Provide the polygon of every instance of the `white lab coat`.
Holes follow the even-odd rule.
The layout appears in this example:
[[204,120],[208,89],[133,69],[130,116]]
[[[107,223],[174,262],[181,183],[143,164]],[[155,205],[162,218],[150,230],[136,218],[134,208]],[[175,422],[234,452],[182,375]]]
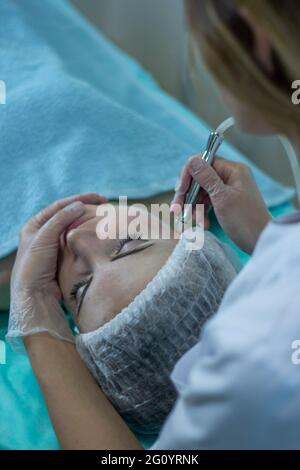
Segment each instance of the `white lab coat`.
[[173,371],[172,378],[179,391],[179,398],[153,449],[281,449],[300,448],[300,345],[294,341],[300,340],[300,212],[270,223],[260,238],[252,258],[229,288],[217,314],[205,327],[200,342],[180,360]]

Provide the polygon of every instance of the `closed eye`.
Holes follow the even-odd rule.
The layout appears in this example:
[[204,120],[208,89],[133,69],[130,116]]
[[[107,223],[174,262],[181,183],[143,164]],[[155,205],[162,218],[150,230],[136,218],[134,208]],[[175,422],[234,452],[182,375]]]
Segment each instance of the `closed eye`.
[[145,249],[154,244],[154,242],[147,240],[142,240],[140,236],[138,237],[134,237],[128,236],[127,239],[123,239],[118,241],[118,247],[113,253],[110,258],[111,261],[114,261],[118,259],[132,254]]
[[91,278],[82,280],[75,284],[74,285],[70,293],[70,300],[76,303],[77,306],[76,311],[76,315],[78,318],[82,304],[83,301],[89,287],[92,281],[92,276],[89,277]]
[[[152,241],[146,240],[142,240],[141,237],[132,237],[128,236],[127,239],[118,240],[118,247],[111,256],[110,260],[114,261],[118,259],[146,249],[155,243]],[[74,284],[72,288],[69,296],[71,301],[77,305],[76,310],[76,317],[78,318],[83,301],[86,295],[93,278],[91,275],[89,278],[86,278]],[[124,251],[124,248],[129,244],[134,246],[127,247],[129,248]]]

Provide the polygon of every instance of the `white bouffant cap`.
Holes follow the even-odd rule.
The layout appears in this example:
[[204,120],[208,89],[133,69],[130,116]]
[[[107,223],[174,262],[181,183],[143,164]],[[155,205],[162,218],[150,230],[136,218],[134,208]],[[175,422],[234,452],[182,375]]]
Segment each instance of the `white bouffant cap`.
[[144,290],[111,321],[93,332],[77,335],[77,348],[82,358],[111,402],[132,428],[140,432],[154,432],[158,431],[172,407],[176,398],[176,392],[169,375],[179,358],[197,342],[203,325],[210,316],[216,313],[227,288],[236,275],[236,271],[224,250],[222,245],[211,233],[205,232],[203,249],[191,251],[185,236],[180,240],[166,263]]

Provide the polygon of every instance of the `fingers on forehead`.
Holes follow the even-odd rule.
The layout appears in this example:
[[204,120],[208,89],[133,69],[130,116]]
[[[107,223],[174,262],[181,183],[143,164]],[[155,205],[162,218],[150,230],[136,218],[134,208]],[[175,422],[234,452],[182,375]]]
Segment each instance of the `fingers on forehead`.
[[106,198],[102,197],[95,193],[86,193],[84,194],[78,194],[67,197],[60,200],[56,201],[52,204],[46,208],[42,209],[38,214],[29,221],[27,225],[28,229],[33,228],[38,228],[45,224],[48,220],[52,218],[56,213],[70,204],[76,201],[80,201],[87,204],[100,204],[107,201]]
[[57,212],[49,219],[43,224],[38,233],[38,237],[43,238],[44,234],[48,239],[52,239],[54,243],[57,241],[57,237],[66,230],[66,229],[70,224],[84,213],[84,204],[80,209],[80,204],[76,210],[77,211],[71,210],[60,210]]

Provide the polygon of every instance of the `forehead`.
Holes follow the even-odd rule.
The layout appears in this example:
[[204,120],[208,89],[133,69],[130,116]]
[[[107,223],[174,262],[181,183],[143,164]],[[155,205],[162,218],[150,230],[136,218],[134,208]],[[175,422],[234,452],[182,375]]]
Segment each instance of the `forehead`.
[[[149,215],[149,212],[146,206],[142,204],[130,204],[113,202],[111,203],[105,203],[100,205],[96,207],[96,212],[97,216],[101,217],[106,216],[112,217],[115,215],[119,217],[126,216],[131,217],[135,217],[140,214]],[[92,206],[87,206],[90,207]]]
[[118,238],[124,238],[130,235],[134,235],[137,231],[140,233],[148,232],[154,226],[160,224],[160,219],[156,211],[153,213],[147,209],[147,207],[141,204],[126,205],[124,204],[104,204],[97,207],[96,215],[99,218],[97,226],[97,233],[103,231],[108,232]]

